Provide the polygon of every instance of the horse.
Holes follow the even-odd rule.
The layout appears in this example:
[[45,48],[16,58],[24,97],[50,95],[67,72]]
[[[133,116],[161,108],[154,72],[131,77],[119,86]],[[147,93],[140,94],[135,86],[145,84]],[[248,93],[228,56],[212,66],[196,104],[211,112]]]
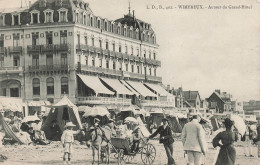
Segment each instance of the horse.
[[103,127],[98,127],[93,130],[87,132],[85,135],[87,143],[90,142],[91,146],[93,159],[92,160],[92,165],[95,164],[95,152],[97,149],[98,160],[98,164],[100,164],[100,156],[102,161],[104,161],[104,158],[106,158],[105,161],[106,164],[109,164],[110,148],[111,150],[110,141],[112,136],[112,132],[109,126],[105,126]]

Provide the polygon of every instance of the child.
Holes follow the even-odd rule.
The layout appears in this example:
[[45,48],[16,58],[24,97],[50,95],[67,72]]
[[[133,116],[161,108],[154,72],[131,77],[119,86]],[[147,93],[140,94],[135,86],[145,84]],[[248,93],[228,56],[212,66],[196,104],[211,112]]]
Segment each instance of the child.
[[66,163],[66,155],[69,155],[67,156],[68,158],[68,164],[71,164],[71,160],[72,148],[72,144],[74,141],[74,131],[71,129],[76,126],[71,122],[68,122],[64,127],[65,130],[64,131],[61,137],[61,141],[63,145],[64,150],[64,154],[63,159],[65,165]]

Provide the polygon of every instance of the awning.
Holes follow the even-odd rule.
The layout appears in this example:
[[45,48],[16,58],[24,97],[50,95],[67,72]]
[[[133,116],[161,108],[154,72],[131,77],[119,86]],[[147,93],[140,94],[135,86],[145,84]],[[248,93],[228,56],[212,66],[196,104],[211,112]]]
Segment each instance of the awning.
[[114,89],[117,93],[118,94],[129,95],[133,95],[134,93],[129,90],[117,79],[99,78],[102,80],[109,86]]
[[38,107],[48,105],[50,105],[50,102],[48,101],[29,101],[27,105],[31,107]]
[[9,110],[15,112],[15,111],[22,112],[23,108],[23,106],[27,106],[22,102],[22,99],[20,98],[10,97],[0,96],[0,100],[1,108],[2,110],[7,111]]
[[141,95],[139,93],[134,90],[136,89],[134,89],[127,83],[123,80],[120,80],[120,82],[126,86],[131,92],[137,96]]
[[114,92],[113,92],[108,89],[101,83],[100,79],[96,76],[90,76],[78,74],[78,75],[82,81],[83,81],[85,85],[94,90],[96,94],[97,93],[98,95],[98,93],[107,94],[114,95]]
[[130,81],[126,81],[129,85],[135,89],[138,93],[141,93],[139,94],[145,97],[149,96],[150,97],[157,97],[157,95],[152,92],[146,87],[144,86],[145,85],[139,82]]
[[161,86],[159,84],[145,83],[145,85],[146,85],[157,93],[161,96],[171,96],[170,93],[169,93]]

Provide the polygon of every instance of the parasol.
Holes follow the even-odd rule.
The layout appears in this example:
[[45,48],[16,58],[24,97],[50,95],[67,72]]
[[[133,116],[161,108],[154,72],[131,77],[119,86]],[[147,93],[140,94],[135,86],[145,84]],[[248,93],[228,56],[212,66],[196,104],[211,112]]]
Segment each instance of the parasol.
[[103,116],[110,115],[109,111],[104,107],[99,106],[95,107],[94,107],[90,110],[92,111],[86,112],[85,113],[83,116],[83,117],[87,117],[92,116],[92,117],[99,116]]
[[22,121],[22,123],[32,122],[39,121],[41,120],[36,116],[34,115],[32,116],[26,116]]
[[126,119],[125,117],[125,122],[134,123],[134,124],[138,124],[138,122],[135,118],[131,117],[127,117]]
[[239,117],[241,116],[235,115],[231,115],[230,118],[233,122],[234,120],[234,125],[235,127],[241,135],[245,135],[244,134],[246,130],[246,126],[244,121],[243,118]]

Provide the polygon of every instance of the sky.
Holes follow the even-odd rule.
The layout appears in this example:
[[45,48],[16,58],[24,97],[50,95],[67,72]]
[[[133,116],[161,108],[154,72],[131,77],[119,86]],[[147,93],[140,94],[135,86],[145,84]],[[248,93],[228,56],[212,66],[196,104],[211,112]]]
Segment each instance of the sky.
[[[202,99],[209,97],[216,88],[232,94],[234,100],[238,100],[247,101],[251,99],[260,100],[260,0],[130,0],[131,10],[135,10],[136,17],[146,22],[151,23],[152,27],[156,34],[157,42],[160,46],[158,52],[159,57],[163,65],[157,74],[162,76],[164,85],[170,84],[174,88],[182,87],[185,90],[199,91],[200,95]],[[112,20],[117,19],[128,13],[129,0],[85,0],[90,6],[95,15]],[[20,0],[0,0],[0,8],[6,7],[20,6]],[[204,9],[179,9],[177,5],[203,5]],[[223,5],[228,6],[247,5],[252,6],[252,9],[223,9]],[[163,10],[147,9],[148,5],[151,9],[151,5],[157,6],[160,5],[165,8],[171,6],[175,9]],[[214,6],[221,6],[221,9],[206,9],[209,5]]]

